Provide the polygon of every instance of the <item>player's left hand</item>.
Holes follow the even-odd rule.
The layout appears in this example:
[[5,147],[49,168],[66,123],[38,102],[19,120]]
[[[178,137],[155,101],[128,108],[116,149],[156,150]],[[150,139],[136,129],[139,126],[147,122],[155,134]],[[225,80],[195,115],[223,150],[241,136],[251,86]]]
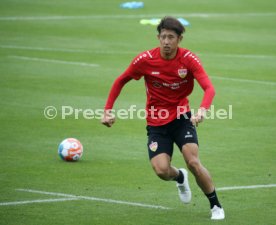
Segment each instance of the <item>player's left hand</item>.
[[193,125],[197,127],[199,123],[203,122],[204,119],[206,115],[206,111],[208,111],[204,108],[199,108],[197,113],[196,114],[191,116],[191,119],[190,119]]

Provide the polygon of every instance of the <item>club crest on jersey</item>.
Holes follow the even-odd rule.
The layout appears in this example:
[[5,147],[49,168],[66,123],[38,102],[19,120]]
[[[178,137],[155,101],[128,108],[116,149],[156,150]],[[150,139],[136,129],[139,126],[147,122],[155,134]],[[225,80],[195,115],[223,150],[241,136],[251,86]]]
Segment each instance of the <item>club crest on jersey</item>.
[[185,78],[188,73],[188,70],[185,68],[181,68],[183,69],[178,69],[178,74],[181,78]]
[[150,150],[154,152],[156,151],[158,147],[158,143],[156,142],[151,142],[149,145]]

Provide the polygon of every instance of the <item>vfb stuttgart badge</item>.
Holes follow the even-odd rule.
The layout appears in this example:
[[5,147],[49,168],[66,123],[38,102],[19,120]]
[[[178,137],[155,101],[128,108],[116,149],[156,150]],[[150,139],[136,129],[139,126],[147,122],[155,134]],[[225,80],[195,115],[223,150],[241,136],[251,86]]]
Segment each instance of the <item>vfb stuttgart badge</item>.
[[154,152],[156,151],[158,147],[158,143],[156,142],[151,142],[149,145],[150,150]]
[[188,72],[189,71],[185,68],[181,68],[183,69],[178,69],[178,74],[181,78],[185,78]]

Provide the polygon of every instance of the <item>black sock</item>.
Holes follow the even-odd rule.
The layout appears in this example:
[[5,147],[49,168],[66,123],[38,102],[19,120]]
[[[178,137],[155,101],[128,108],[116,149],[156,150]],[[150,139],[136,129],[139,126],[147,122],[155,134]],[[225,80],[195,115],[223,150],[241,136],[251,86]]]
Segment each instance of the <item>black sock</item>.
[[215,205],[221,208],[221,203],[220,205],[215,189],[213,192],[209,194],[205,194],[207,197],[210,203],[210,208],[212,209]]
[[178,176],[173,179],[178,182],[180,184],[182,184],[184,181],[184,177],[183,173],[179,170],[178,169],[179,173]]

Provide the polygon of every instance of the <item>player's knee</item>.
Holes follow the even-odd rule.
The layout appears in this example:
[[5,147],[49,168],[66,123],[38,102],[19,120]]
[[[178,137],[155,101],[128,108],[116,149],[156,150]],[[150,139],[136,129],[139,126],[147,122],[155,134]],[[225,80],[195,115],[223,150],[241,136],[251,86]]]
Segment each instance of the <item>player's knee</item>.
[[197,174],[200,170],[201,165],[199,159],[195,158],[191,159],[187,161],[187,166],[189,169],[193,174]]
[[169,172],[169,168],[168,168],[164,166],[153,166],[153,168],[156,174],[160,179],[165,180],[170,180]]

